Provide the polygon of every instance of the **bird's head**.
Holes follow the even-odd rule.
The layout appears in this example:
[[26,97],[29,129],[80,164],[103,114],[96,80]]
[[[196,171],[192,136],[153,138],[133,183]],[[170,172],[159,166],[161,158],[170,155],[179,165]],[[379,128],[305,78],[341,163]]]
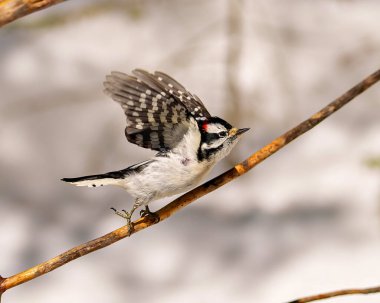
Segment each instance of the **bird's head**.
[[243,133],[249,130],[249,128],[245,128],[239,129],[234,127],[224,120],[218,117],[213,117],[206,120],[200,121],[199,126],[201,134],[201,141],[198,153],[198,157],[201,161],[205,160],[210,161],[214,161],[216,162],[228,155],[239,139]]

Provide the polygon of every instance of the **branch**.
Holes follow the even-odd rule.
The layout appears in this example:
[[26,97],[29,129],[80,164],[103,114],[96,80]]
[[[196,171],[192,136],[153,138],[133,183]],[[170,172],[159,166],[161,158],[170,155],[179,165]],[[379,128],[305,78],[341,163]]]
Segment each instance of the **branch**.
[[359,294],[368,294],[379,293],[380,291],[380,286],[376,286],[378,287],[365,288],[357,289],[349,289],[334,291],[306,297],[297,299],[287,303],[305,303],[320,300],[322,300],[334,297],[346,295]]
[[[380,80],[380,69],[356,85],[340,97],[306,120],[274,140],[272,142],[253,154],[246,160],[215,178],[196,188],[176,199],[156,212],[162,222],[163,221],[178,211],[196,200],[244,174],[261,162],[304,133],[312,128],[374,84]],[[87,254],[107,246],[128,236],[129,232],[126,225],[103,236],[73,248],[47,261],[33,267],[25,271],[0,281],[0,294],[11,288],[47,273],[67,263]],[[155,224],[156,222],[148,217],[143,217],[133,222],[134,229],[130,232],[133,234],[142,230]]]
[[0,0],[0,27],[17,19],[34,12],[62,2],[66,0]]

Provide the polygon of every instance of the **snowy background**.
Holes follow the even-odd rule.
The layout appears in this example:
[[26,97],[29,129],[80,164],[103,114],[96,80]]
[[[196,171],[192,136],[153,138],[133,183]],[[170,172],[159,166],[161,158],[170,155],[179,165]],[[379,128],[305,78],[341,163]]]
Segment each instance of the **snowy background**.
[[[125,117],[118,105],[102,93],[102,83],[106,74],[113,70],[129,72],[136,67],[167,72],[203,99],[212,114],[221,116],[238,127],[252,127],[228,158],[215,169],[210,177],[220,173],[309,116],[379,67],[380,60],[380,2],[367,0],[277,1],[272,0],[238,1],[69,1],[24,18],[0,29],[0,246],[0,275],[9,276],[35,265],[72,247],[120,227],[123,223],[109,208],[130,208],[132,199],[119,188],[78,188],[62,183],[59,179],[120,169],[150,157],[153,153],[128,143],[124,136]],[[9,291],[3,297],[4,302],[192,302],[248,302],[277,303],[320,292],[351,287],[366,287],[380,284],[380,87],[378,84],[329,119],[267,160],[245,176],[204,197],[168,220],[109,247],[82,258],[46,275]],[[358,297],[333,298],[330,302],[356,302]],[[366,303],[379,301],[379,294],[361,298]],[[152,203],[152,209],[157,209],[169,200]]]

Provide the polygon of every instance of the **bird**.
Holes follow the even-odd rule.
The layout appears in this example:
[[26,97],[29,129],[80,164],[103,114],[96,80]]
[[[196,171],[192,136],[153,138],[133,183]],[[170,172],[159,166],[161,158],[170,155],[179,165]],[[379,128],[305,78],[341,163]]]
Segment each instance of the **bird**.
[[65,178],[61,180],[77,186],[96,187],[110,185],[122,187],[135,199],[131,211],[111,209],[118,215],[126,219],[130,234],[133,228],[131,221],[132,215],[139,207],[145,206],[145,210],[140,211],[140,216],[149,216],[157,222],[159,218],[156,214],[150,211],[148,204],[153,201],[181,193],[189,190],[200,183],[217,163],[229,154],[240,138],[249,128],[237,128],[221,118],[211,115],[199,98],[170,76],[162,72],[156,71],[152,73],[141,69],[134,69],[130,75],[121,72],[113,71],[106,77],[104,84],[104,93],[120,104],[126,116],[127,124],[125,130],[125,134],[128,141],[138,146],[156,151],[155,155],[150,159],[130,166],[124,169],[105,173],[72,178]]

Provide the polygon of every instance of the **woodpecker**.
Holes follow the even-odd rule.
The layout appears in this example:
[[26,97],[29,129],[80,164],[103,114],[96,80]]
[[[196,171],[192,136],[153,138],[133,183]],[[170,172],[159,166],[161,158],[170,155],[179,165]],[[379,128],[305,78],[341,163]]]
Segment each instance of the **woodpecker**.
[[167,74],[157,71],[152,73],[139,69],[134,69],[131,76],[120,72],[113,72],[105,77],[104,92],[121,105],[126,116],[127,123],[125,134],[128,141],[141,147],[151,149],[158,152],[153,158],[117,171],[74,178],[63,178],[62,180],[77,186],[97,187],[107,185],[113,185],[120,186],[133,196],[135,200],[132,209],[128,212],[124,210],[121,212],[113,208],[116,214],[126,219],[130,231],[132,230],[131,217],[135,210],[141,206],[145,206],[145,210],[139,212],[143,216],[153,216],[154,220],[158,220],[157,216],[149,210],[148,204],[152,201],[184,192],[200,183],[216,163],[229,154],[243,133],[250,128],[236,128],[224,120],[210,114],[200,99]]

